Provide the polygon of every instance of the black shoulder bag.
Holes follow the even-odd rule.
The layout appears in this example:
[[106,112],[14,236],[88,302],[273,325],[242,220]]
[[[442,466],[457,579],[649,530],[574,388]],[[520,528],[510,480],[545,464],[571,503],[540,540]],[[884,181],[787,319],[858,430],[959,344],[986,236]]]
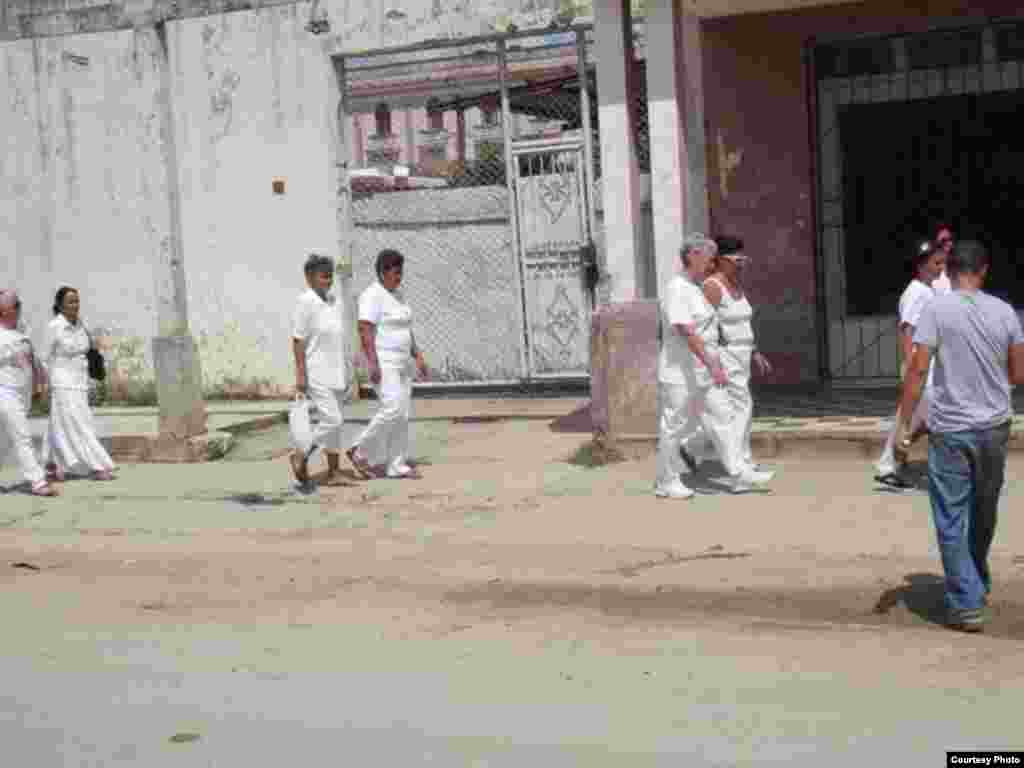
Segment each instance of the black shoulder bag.
[[87,332],[90,343],[90,347],[86,354],[88,369],[88,373],[90,378],[97,381],[104,381],[106,377],[105,359],[101,352],[97,349],[91,335]]

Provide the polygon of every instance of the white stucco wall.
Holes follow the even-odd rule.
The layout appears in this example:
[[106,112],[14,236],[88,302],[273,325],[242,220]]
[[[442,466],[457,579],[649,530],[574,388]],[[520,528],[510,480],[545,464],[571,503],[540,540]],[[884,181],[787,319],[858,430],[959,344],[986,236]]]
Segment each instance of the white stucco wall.
[[[301,264],[310,249],[339,255],[335,161],[337,86],[330,56],[447,37],[494,33],[514,23],[519,29],[547,26],[560,6],[559,0],[471,0],[458,4],[428,0],[328,0],[322,4],[333,27],[329,35],[316,37],[305,30],[310,3],[171,21],[166,24],[174,86],[175,127],[181,194],[181,228],[191,328],[201,349],[205,387],[210,394],[281,394],[293,381],[288,325],[293,301],[303,286]],[[170,225],[159,147],[158,79],[150,37],[127,30],[0,43],[0,104],[5,108],[0,156],[0,280],[19,289],[25,298],[26,320],[38,336],[50,316],[53,291],[63,283],[81,288],[86,320],[109,338],[114,394],[122,398],[152,394],[151,342],[156,329],[154,264]],[[285,180],[285,195],[272,195],[272,180]]]
[[0,101],[3,105],[3,138],[0,142],[0,259],[4,283],[18,288],[24,300],[24,319],[38,342],[49,318],[54,292],[62,283],[80,288],[84,317],[90,325],[117,340],[125,367],[136,378],[152,378],[148,339],[155,333],[154,282],[150,260],[164,235],[166,202],[159,184],[160,162],[154,101],[156,79],[146,42],[129,31],[106,34],[12,42],[0,46]]
[[[329,78],[335,77],[317,39],[304,31],[305,16],[293,6],[176,22],[169,37],[175,76],[175,104],[182,193],[182,220],[191,327],[201,351],[207,390],[266,395],[291,384],[290,320],[295,298],[305,287],[301,266],[312,249],[337,256],[338,236],[334,182],[336,174],[330,150],[334,141]],[[274,195],[271,184],[276,178],[285,181],[285,194]]]

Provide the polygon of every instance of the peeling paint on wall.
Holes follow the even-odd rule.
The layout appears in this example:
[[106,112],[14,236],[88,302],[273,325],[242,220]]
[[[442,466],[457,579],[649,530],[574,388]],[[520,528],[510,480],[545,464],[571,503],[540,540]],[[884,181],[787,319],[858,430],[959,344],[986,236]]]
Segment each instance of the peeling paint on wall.
[[723,134],[720,130],[717,135],[717,162],[720,187],[722,199],[727,200],[729,196],[729,181],[742,162],[743,150],[739,149],[731,151],[727,150]]

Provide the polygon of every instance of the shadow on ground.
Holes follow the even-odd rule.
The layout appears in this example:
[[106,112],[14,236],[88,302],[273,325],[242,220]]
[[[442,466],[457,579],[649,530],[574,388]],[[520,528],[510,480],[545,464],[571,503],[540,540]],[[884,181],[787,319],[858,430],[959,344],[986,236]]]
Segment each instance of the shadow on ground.
[[935,624],[943,624],[946,616],[944,605],[944,578],[934,574],[914,573],[906,576],[905,584],[884,592],[875,607],[875,614],[886,615],[901,606],[923,620]]
[[565,415],[554,419],[550,424],[551,431],[561,433],[570,433],[591,434],[593,431],[593,425],[591,417],[591,405],[588,403]]
[[[513,615],[536,614],[573,607],[595,611],[608,617],[651,622],[701,621],[710,618],[747,620],[748,627],[755,630],[820,630],[823,625],[892,628],[932,627],[944,630],[941,577],[933,574],[909,574],[904,585],[886,590],[881,596],[869,587],[848,587],[827,589],[771,590],[737,587],[732,591],[704,591],[675,586],[565,583],[538,583],[498,580],[447,592],[443,600],[464,609],[475,608],[491,615],[496,611]],[[1024,640],[1024,580],[996,585],[1001,597],[991,603],[991,620],[985,630],[987,636]]]

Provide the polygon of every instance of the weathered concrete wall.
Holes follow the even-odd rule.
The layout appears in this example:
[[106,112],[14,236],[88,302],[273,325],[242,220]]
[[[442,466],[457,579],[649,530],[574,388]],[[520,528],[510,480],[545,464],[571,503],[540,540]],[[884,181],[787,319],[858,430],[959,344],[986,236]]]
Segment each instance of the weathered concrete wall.
[[[289,333],[294,300],[305,287],[301,264],[312,250],[338,256],[335,171],[330,151],[336,142],[328,80],[335,76],[316,39],[303,29],[304,17],[295,6],[187,20],[173,25],[169,37],[176,87],[174,93],[182,193],[182,221],[191,326],[201,352],[206,390],[218,394],[253,395],[278,393],[293,382]],[[284,194],[273,193],[274,180],[284,181]]]
[[590,418],[595,433],[618,438],[634,435],[649,435],[657,432],[657,407],[658,303],[652,299],[612,305],[593,315],[591,331],[591,353],[592,365]]
[[[288,324],[293,300],[303,287],[301,262],[313,248],[338,256],[340,243],[336,212],[337,86],[329,55],[406,44],[440,36],[461,36],[547,25],[563,5],[557,0],[482,1],[456,4],[411,0],[390,6],[377,0],[331,0],[322,4],[332,25],[332,35],[316,37],[305,29],[312,5],[303,3],[200,17],[209,4],[182,2],[177,13],[196,17],[167,23],[170,61],[175,73],[174,101],[182,207],[182,234],[191,326],[200,348],[206,391],[211,394],[263,395],[283,392],[292,382]],[[152,338],[156,330],[153,265],[167,234],[166,193],[160,186],[159,120],[155,102],[157,78],[145,38],[127,30],[10,42],[0,45],[0,99],[9,106],[0,158],[0,248],[4,254],[4,278],[25,293],[27,321],[38,335],[48,320],[53,291],[64,282],[81,288],[87,320],[104,334],[112,363],[112,395],[147,399],[153,396]],[[25,26],[8,13],[6,36],[91,29],[156,18],[170,10],[139,1],[110,13],[38,18]],[[276,178],[286,182],[283,196],[271,193]]]
[[[592,0],[395,0],[389,3],[382,0],[326,0],[321,4],[335,32],[342,27],[339,39],[342,45],[358,50],[368,50],[385,45],[398,45],[430,37],[481,34],[505,30],[511,25],[521,28],[546,26],[556,19],[564,21],[592,14]],[[293,4],[279,0],[82,0],[1,0],[0,5],[0,39],[100,32],[115,29],[127,29],[162,19],[168,22],[217,14],[264,9]]]
[[0,48],[0,80],[4,140],[0,145],[0,245],[5,282],[22,291],[26,321],[38,342],[48,321],[55,289],[64,284],[80,288],[86,321],[115,347],[110,385],[118,393],[135,396],[152,378],[152,360],[148,340],[155,334],[154,283],[151,259],[165,236],[166,193],[160,184],[159,135],[154,101],[157,79],[148,42],[130,32],[7,43]]

